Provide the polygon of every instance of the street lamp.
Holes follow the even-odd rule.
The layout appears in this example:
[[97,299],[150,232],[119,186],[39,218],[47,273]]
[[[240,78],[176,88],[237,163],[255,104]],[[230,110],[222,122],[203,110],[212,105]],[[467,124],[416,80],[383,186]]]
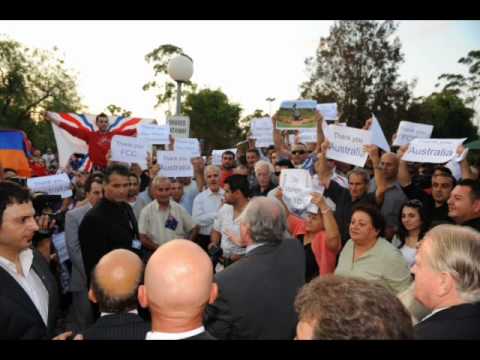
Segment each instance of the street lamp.
[[192,77],[193,73],[193,60],[185,54],[180,54],[169,61],[168,65],[167,70],[170,76],[173,80],[177,82],[177,96],[176,115],[179,116],[181,112],[181,84],[188,81]]
[[265,99],[267,100],[266,101],[270,102],[269,103],[269,115],[272,116],[271,111],[272,110],[271,107],[273,101],[275,101],[275,98],[269,97]]

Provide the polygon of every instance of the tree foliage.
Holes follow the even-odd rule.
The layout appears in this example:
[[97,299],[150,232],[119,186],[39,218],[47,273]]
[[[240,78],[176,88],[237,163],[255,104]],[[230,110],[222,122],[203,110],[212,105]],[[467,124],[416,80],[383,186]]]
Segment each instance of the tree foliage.
[[391,39],[399,25],[392,21],[374,21],[370,20],[354,21],[338,21],[331,27],[329,36],[321,38],[315,57],[306,59],[306,64],[310,79],[301,85],[301,97],[306,98],[312,98],[320,102],[337,102],[341,114],[340,121],[346,121],[350,126],[361,127],[373,111],[379,119],[386,134],[390,135],[396,130],[399,121],[406,113],[411,96],[411,85],[399,80],[398,67],[405,60],[398,37]]
[[[146,55],[145,58],[146,62],[153,65],[155,79],[143,85],[143,91],[155,90],[157,94],[156,97],[157,101],[155,107],[158,107],[163,104],[167,103],[175,97],[176,84],[169,78],[167,69],[169,61],[177,55],[184,54],[182,48],[169,44],[165,44],[158,47]],[[182,98],[197,90],[197,85],[190,81],[189,81],[182,84]]]
[[267,113],[263,112],[263,110],[257,109],[256,109],[253,114],[248,115],[241,119],[240,122],[240,126],[242,130],[242,138],[246,139],[250,131],[251,127],[251,122],[253,118],[258,118],[267,117],[271,116]]
[[445,90],[439,93],[434,93],[425,98],[420,98],[410,106],[408,113],[408,120],[410,121],[430,124],[434,125],[432,138],[468,138],[467,143],[478,138],[477,132],[478,128],[473,125],[472,121],[474,114],[474,110],[466,106],[464,102],[455,91]]
[[242,109],[238,104],[230,103],[226,95],[220,90],[203,89],[197,93],[192,93],[188,95],[184,107],[184,111],[190,118],[191,137],[203,139],[205,144],[204,150],[208,153],[213,149],[222,149],[229,148],[241,139],[242,132],[239,126],[239,120]]
[[111,104],[107,106],[107,110],[111,115],[112,116],[117,116],[130,117],[132,114],[132,112],[124,109],[119,106],[112,104]]
[[56,47],[53,51],[28,48],[16,41],[2,37],[0,41],[0,126],[4,128],[12,128],[24,130],[32,141],[34,146],[43,150],[56,144],[50,124],[41,121],[44,111],[65,112],[76,112],[82,109],[81,101],[76,89],[76,80],[73,74],[65,68],[63,60],[58,56]]

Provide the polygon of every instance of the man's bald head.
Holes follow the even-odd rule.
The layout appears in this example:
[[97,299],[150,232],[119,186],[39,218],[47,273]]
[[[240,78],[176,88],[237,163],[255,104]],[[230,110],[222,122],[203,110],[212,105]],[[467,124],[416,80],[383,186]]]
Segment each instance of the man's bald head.
[[388,181],[392,181],[396,180],[398,173],[399,163],[399,159],[396,154],[395,154],[391,152],[387,152],[381,156],[381,165],[383,168],[385,177]]
[[[187,240],[172,240],[158,248],[149,260],[145,273],[144,293],[153,317],[157,314],[167,318],[184,319],[202,314],[205,307],[211,297],[213,282],[213,267],[210,258],[197,244]],[[145,301],[141,301],[143,306]]]
[[97,264],[93,272],[91,288],[95,299],[98,303],[101,311],[115,313],[127,311],[135,308],[137,303],[136,296],[143,274],[143,264],[140,258],[134,253],[128,250],[122,249],[118,249],[110,252],[103,256]]

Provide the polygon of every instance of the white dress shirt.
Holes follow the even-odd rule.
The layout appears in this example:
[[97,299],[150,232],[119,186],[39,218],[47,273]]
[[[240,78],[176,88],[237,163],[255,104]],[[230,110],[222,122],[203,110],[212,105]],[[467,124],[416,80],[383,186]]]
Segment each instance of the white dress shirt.
[[193,209],[192,214],[193,220],[195,224],[199,225],[199,234],[209,236],[212,230],[214,221],[222,204],[223,196],[224,198],[224,190],[220,188],[218,192],[214,193],[209,189],[207,189],[196,196],[193,203]]
[[146,333],[146,340],[178,340],[188,338],[203,333],[205,330],[204,326],[199,327],[199,328],[185,332],[177,333],[173,333],[153,332],[151,331]]
[[38,311],[47,327],[48,321],[49,294],[45,286],[40,278],[36,273],[32,266],[33,260],[33,253],[31,249],[27,249],[22,251],[19,255],[20,264],[22,269],[23,275],[18,273],[15,263],[12,262],[4,257],[0,256],[0,266],[10,274],[25,291]]
[[241,247],[237,245],[226,235],[225,231],[228,230],[232,232],[236,235],[240,237],[240,225],[235,221],[234,216],[234,210],[233,206],[228,204],[224,204],[220,209],[216,217],[214,222],[213,229],[221,233],[221,247],[223,251],[223,255],[226,257],[230,257],[233,255],[241,255],[245,254],[245,248]]

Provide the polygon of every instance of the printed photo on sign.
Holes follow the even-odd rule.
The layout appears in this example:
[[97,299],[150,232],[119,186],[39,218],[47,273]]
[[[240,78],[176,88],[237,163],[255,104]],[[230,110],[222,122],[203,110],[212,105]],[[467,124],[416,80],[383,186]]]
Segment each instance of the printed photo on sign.
[[321,103],[323,104],[318,104],[316,108],[322,115],[324,119],[325,120],[329,121],[333,121],[337,120],[338,115],[337,110],[337,103]]
[[456,158],[457,154],[457,147],[464,142],[466,138],[461,139],[414,139],[410,144],[406,153],[403,155],[402,160],[411,162],[428,163],[435,163],[439,164],[448,162],[451,160]]
[[415,139],[425,139],[430,138],[433,130],[433,125],[417,123],[405,121],[401,121],[398,128],[395,140],[393,144],[395,146],[400,146],[408,144]]
[[170,130],[168,126],[150,125],[139,125],[137,132],[137,138],[142,140],[142,141],[151,145],[160,145],[169,144],[170,140],[169,141]]
[[327,158],[339,161],[361,167],[365,165],[368,155],[362,147],[371,143],[371,133],[368,131],[360,129],[342,126],[330,125],[329,127],[331,147],[328,150],[326,154]]
[[130,164],[135,163],[139,164],[142,168],[146,168],[147,164],[147,151],[148,144],[141,139],[132,137],[116,135],[112,138],[111,147],[111,160],[116,161],[128,163]]
[[193,177],[193,166],[191,162],[191,158],[189,153],[182,153],[174,151],[157,151],[157,162],[160,166],[160,170],[159,175],[167,177]]
[[70,179],[64,172],[63,174],[47,176],[31,178],[27,178],[27,186],[33,193],[37,192],[41,192],[50,195],[61,195],[62,198],[64,198],[72,196],[71,185]]
[[276,125],[277,129],[291,129],[312,128],[316,128],[315,114],[316,116],[316,108],[317,104],[315,100],[298,100],[294,101],[283,101],[277,114],[277,121]]
[[289,209],[293,209],[297,211],[305,210],[309,205],[311,201],[311,194],[313,185],[312,182],[312,178],[308,170],[301,169],[286,169],[281,171],[279,185],[283,192],[283,198]]

